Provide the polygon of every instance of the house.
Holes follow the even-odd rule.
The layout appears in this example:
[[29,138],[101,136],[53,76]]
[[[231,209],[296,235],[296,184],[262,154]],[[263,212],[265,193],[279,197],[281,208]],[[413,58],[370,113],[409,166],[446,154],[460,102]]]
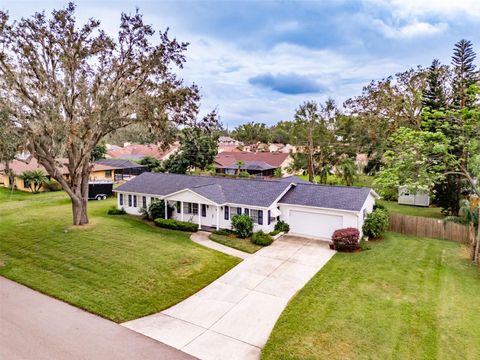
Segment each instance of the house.
[[366,215],[371,212],[378,195],[369,188],[319,185],[308,183],[295,177],[288,177],[277,180],[262,180],[156,173],[144,173],[116,189],[118,208],[123,208],[128,214],[139,215],[142,208],[148,208],[152,200],[164,200],[166,208],[174,211],[166,211],[166,216],[177,220],[195,222],[200,228],[231,229],[231,217],[237,214],[247,214],[253,219],[255,231],[262,230],[266,232],[272,231],[277,221],[282,220],[290,224],[290,234],[317,239],[329,240],[334,230],[351,226],[361,230]]
[[240,142],[228,136],[220,136],[218,139],[218,153],[227,152],[234,152],[241,151],[240,148],[244,145]]
[[273,176],[276,169],[281,168],[283,173],[291,162],[291,159],[288,153],[268,152],[249,152],[243,151],[241,152],[222,152],[217,155],[214,161],[214,166],[217,173],[232,175],[236,174],[239,169],[239,163],[241,171],[247,171],[250,175],[254,175],[260,177],[269,177]]
[[174,152],[178,150],[179,146],[178,142],[170,145],[167,149],[163,149],[159,146],[154,144],[135,144],[125,143],[123,147],[108,144],[107,147],[106,157],[112,159],[135,160],[140,160],[148,156],[155,158],[159,160],[164,160],[171,156]]
[[[113,180],[118,181],[128,179],[147,170],[146,166],[136,164],[129,161],[117,160],[101,160],[95,163],[90,173],[90,181]],[[26,171],[41,170],[47,177],[50,181],[50,177],[44,167],[38,163],[37,159],[30,156],[27,160],[23,161],[16,159],[10,162],[9,166],[15,175],[14,178],[14,187],[19,190],[26,191],[31,191],[27,184],[19,176]],[[4,164],[0,164],[0,186],[9,187],[11,186],[9,178],[5,172],[5,168]],[[62,174],[65,179],[69,179],[69,173],[66,165],[69,160],[63,159],[58,169]],[[42,186],[39,191],[44,191],[48,190],[47,186]]]

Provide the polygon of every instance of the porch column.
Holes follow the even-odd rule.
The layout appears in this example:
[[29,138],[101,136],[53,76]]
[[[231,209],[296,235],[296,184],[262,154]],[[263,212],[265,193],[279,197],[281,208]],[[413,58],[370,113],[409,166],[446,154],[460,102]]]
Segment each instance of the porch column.
[[165,210],[164,218],[167,219],[168,219],[168,202],[165,198],[164,200],[164,209],[165,207],[164,212]]
[[201,205],[202,204],[198,203],[198,227],[200,231],[201,228]]
[[180,209],[182,210],[180,210],[181,216],[181,221],[185,220],[184,219],[184,203],[185,202],[181,201],[181,205]]
[[218,206],[216,206],[216,230],[219,230],[220,226],[220,207]]

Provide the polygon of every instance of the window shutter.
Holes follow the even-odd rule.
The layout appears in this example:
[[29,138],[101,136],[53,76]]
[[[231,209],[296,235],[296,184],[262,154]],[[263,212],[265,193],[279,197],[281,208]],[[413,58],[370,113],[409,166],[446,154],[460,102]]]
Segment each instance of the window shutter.
[[202,217],[206,217],[206,204],[202,204],[201,207],[201,215]]
[[267,217],[268,217],[267,222],[269,226],[271,223],[271,212],[272,211],[268,210]]
[[240,215],[241,215],[242,210],[241,207],[237,207],[237,214]]
[[133,207],[137,207],[137,195],[134,195],[133,198]]
[[224,209],[224,218],[225,220],[229,220],[229,206],[225,206]]
[[249,215],[249,209],[247,208],[244,209],[244,214]]
[[258,210],[258,223],[259,225],[263,225],[263,210]]
[[146,196],[143,196],[142,201],[142,206],[145,210],[147,207],[147,200]]
[[177,210],[177,213],[180,213],[181,211],[181,202],[179,201],[177,201],[177,207],[176,205]]
[[132,195],[128,195],[128,206],[131,207],[132,205]]
[[123,206],[123,194],[119,194],[119,202],[120,206]]

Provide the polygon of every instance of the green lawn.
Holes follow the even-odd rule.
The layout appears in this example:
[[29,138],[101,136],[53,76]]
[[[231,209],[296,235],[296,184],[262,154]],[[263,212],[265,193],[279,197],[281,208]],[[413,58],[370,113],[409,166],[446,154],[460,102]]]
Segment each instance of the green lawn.
[[457,243],[432,239],[411,237],[390,233],[384,240],[370,244],[371,250],[353,254],[337,253],[332,259],[297,295],[290,303],[277,323],[262,354],[262,359],[439,359],[480,359],[480,270],[466,259],[466,251]]
[[115,203],[114,199],[89,202],[90,224],[83,228],[71,228],[71,204],[63,192],[34,195],[16,192],[11,195],[7,189],[0,189],[0,275],[87,310],[118,322],[129,320],[162,310],[188,297],[213,281],[239,262],[236,258],[202,247],[189,240],[189,234],[161,229],[129,216],[106,216],[107,209]]
[[384,205],[388,210],[388,211],[392,213],[396,213],[406,215],[425,217],[442,219],[446,216],[441,213],[441,208],[437,207],[422,207],[398,204],[397,202],[391,201],[381,200],[377,200],[377,203]]
[[229,236],[211,233],[209,237],[211,240],[230,247],[249,253],[254,253],[262,248],[262,246],[254,244],[248,239],[241,239],[234,236]]

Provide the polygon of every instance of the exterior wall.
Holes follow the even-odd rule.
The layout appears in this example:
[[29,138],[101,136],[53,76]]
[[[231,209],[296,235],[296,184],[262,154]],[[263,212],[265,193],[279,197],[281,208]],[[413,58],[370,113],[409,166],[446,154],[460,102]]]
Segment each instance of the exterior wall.
[[363,235],[362,228],[364,223],[365,217],[366,219],[367,214],[373,212],[373,208],[375,204],[375,197],[371,194],[369,194],[366,201],[359,214],[358,219],[358,228],[360,232],[360,237],[364,236]]
[[[24,181],[17,176],[15,178],[15,189],[18,190],[27,192],[31,192],[30,188],[26,187],[24,187]],[[0,186],[6,187],[10,187],[9,179],[8,176],[2,174],[1,176],[0,174]],[[39,192],[42,192],[47,191],[46,187],[42,186],[39,190]]]
[[111,170],[110,172],[110,176],[108,176],[108,171],[102,170],[98,171],[92,171],[90,174],[90,180],[94,181],[97,180],[108,180],[113,181],[115,176],[115,170]]

